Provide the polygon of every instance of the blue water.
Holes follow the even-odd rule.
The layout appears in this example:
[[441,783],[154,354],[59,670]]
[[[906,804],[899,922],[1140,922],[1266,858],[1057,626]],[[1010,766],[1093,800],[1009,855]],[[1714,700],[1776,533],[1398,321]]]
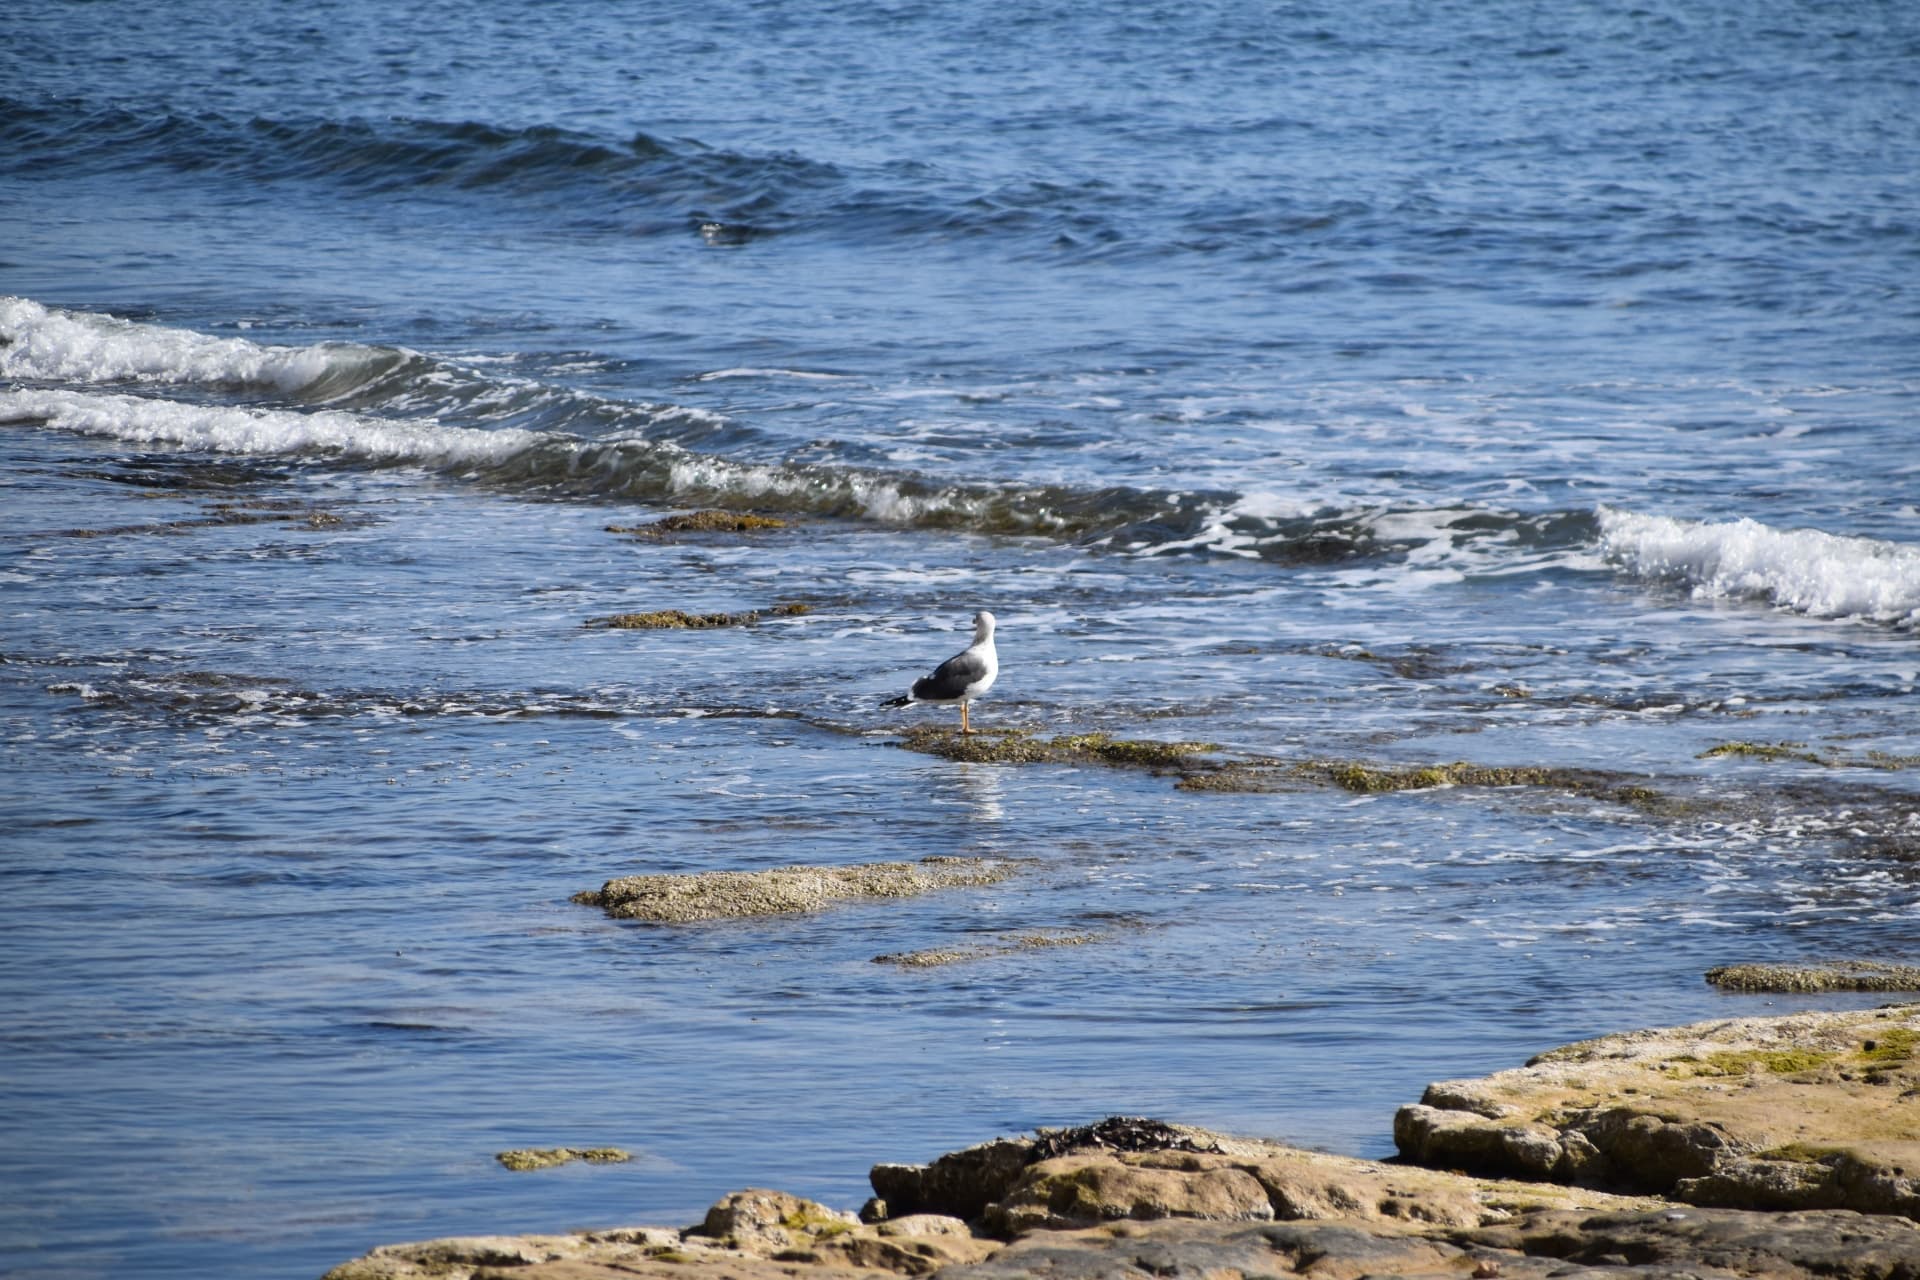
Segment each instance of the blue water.
[[[855,1207],[871,1162],[920,1159],[994,1134],[1136,1112],[1374,1156],[1390,1152],[1390,1113],[1431,1079],[1508,1067],[1548,1045],[1610,1030],[1819,1004],[1715,993],[1700,978],[1716,962],[1920,955],[1920,438],[1919,11],[1892,4],[1645,5],[1601,14],[1519,3],[1169,6],[699,5],[26,4],[0,31],[0,1245],[17,1276],[311,1276],[378,1243],[457,1233],[692,1221],[727,1190],[766,1184]],[[1564,765],[1613,771],[1693,803],[1661,814],[1551,789],[1206,794],[1145,771],[958,765],[899,749],[898,729],[954,713],[879,705],[965,641],[979,607],[999,616],[1002,677],[973,717],[981,726],[1199,740],[1278,759]],[[614,922],[568,899],[614,875],[934,856],[1017,858],[1004,883],[798,918],[669,929]],[[794,521],[773,535],[641,541],[606,529],[714,503]],[[587,620],[632,609],[747,610],[793,600],[811,612],[704,634],[596,630]],[[872,959],[1034,930],[1093,932],[1100,941],[917,971]],[[618,1144],[633,1164],[509,1175],[494,1151]],[[1727,741],[1801,744],[1831,763],[1702,756]]]

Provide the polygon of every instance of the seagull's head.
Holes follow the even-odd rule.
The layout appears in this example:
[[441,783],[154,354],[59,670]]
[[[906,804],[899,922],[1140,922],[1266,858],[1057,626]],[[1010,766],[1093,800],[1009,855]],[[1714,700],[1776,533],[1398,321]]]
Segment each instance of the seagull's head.
[[996,621],[994,616],[991,612],[983,610],[976,613],[974,618],[975,634],[975,643],[980,643],[992,638],[995,629]]

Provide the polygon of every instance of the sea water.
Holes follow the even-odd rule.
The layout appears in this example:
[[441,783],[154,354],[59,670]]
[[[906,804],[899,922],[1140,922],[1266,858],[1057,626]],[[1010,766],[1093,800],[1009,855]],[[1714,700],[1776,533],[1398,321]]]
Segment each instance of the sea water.
[[[0,1248],[18,1276],[310,1276],[381,1241],[693,1219],[724,1192],[760,1183],[856,1207],[868,1165],[1119,1111],[1388,1155],[1391,1113],[1430,1080],[1511,1066],[1551,1044],[1636,1026],[1878,1001],[1720,994],[1701,975],[1724,961],[1913,958],[1920,945],[1920,647],[1918,13],[1905,5],[1667,4],[1579,12],[1522,3],[1172,6],[839,4],[69,5],[27,0],[0,33],[0,875]],[[1260,794],[1185,790],[1147,769],[959,764],[901,749],[899,731],[956,713],[880,705],[968,640],[978,608],[998,615],[1001,679],[972,713],[981,728],[1206,742],[1293,779]],[[614,921],[569,899],[613,876],[928,857],[1012,859],[1003,883],[773,920],[662,928]],[[1669,797],[1654,807],[1551,786],[1358,793],[1283,772],[1304,761],[1576,767]],[[710,504],[779,516],[783,531],[656,540],[608,531]],[[627,610],[762,611],[787,602],[808,610],[704,633],[587,626]],[[922,969],[873,959],[1037,933],[1094,940]],[[500,1149],[620,1145],[631,1164],[508,1174]]]

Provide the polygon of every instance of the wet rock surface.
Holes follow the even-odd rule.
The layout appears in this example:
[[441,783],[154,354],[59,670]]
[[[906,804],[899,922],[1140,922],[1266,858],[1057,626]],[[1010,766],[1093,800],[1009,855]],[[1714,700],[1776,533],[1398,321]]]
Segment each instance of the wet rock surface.
[[820,867],[794,866],[757,871],[638,875],[608,880],[601,889],[574,894],[572,902],[602,908],[610,917],[660,923],[688,923],[727,918],[752,917],[816,911],[841,901],[908,897],[941,889],[994,884],[1014,873],[1012,863],[991,859],[933,856],[914,862],[892,862]]
[[773,605],[764,611],[758,610],[735,613],[692,614],[676,608],[660,610],[622,613],[590,619],[583,625],[591,629],[644,630],[705,630],[755,625],[764,617],[799,616],[810,612],[809,606],[797,602]]
[[1104,940],[1106,935],[1088,932],[1026,932],[996,935],[993,939],[966,943],[953,946],[877,955],[872,958],[874,963],[893,965],[902,968],[934,968],[1018,955],[1023,953],[1086,945]]
[[1395,1141],[1404,1159],[1427,1166],[1664,1194],[1689,1203],[1751,1209],[1846,1209],[1920,1216],[1920,1004],[1861,1011],[1722,1021],[1605,1037],[1549,1051],[1526,1065],[1476,1080],[1438,1082],[1395,1116]]
[[1218,750],[1213,744],[1198,742],[1119,739],[1102,732],[1041,737],[1022,730],[977,730],[969,735],[930,724],[909,729],[901,735],[900,745],[906,749],[965,763],[1036,764],[1090,764],[1151,769],[1181,767],[1193,758]]

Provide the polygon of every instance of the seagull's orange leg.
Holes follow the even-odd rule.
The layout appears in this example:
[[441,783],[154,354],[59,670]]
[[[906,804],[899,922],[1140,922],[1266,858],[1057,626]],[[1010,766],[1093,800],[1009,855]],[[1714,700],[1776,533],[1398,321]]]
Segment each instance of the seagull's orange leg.
[[962,726],[962,730],[963,736],[969,735],[973,732],[970,728],[968,715],[969,709],[967,703],[961,702]]

